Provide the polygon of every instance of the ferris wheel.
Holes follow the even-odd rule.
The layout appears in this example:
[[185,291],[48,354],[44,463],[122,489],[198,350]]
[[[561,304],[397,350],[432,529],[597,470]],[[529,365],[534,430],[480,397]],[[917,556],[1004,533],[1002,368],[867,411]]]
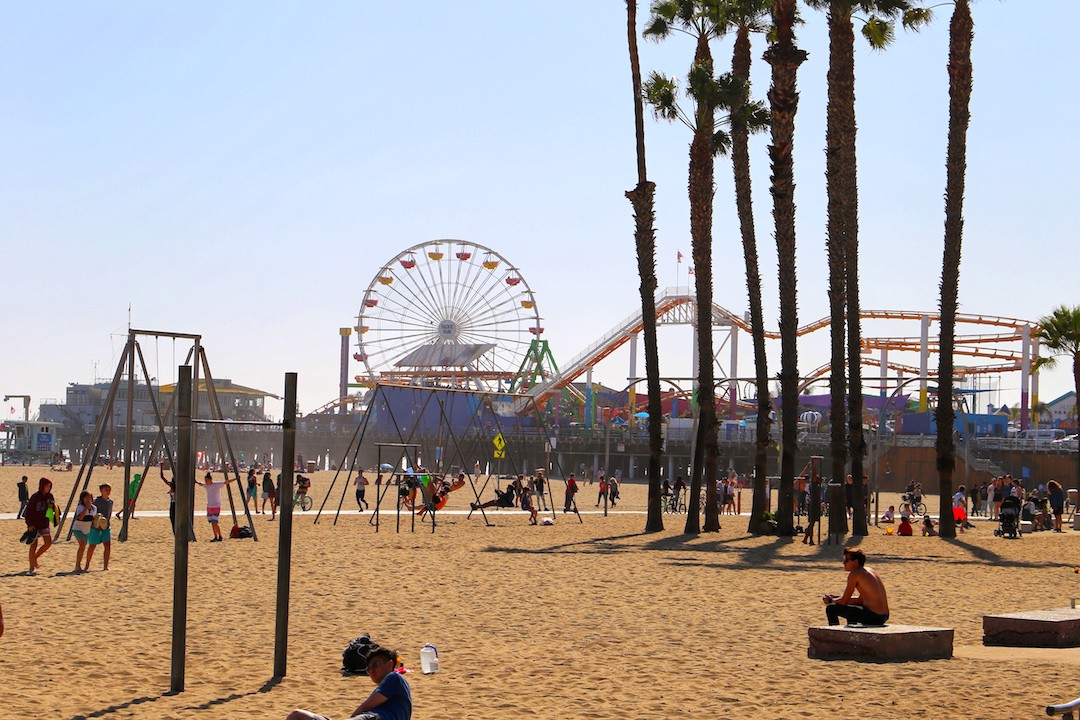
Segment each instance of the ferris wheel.
[[378,271],[363,296],[357,323],[357,351],[353,357],[367,370],[356,378],[361,384],[378,380],[406,383],[489,388],[516,375],[533,339],[539,338],[543,331],[533,293],[518,269],[496,251],[476,243],[457,240],[437,240],[413,246],[395,256]]

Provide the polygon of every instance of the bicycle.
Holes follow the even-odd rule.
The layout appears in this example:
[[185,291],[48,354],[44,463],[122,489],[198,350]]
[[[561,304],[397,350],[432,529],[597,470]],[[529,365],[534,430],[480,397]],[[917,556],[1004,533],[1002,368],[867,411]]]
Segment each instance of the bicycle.
[[900,514],[903,515],[906,508],[906,514],[912,515],[925,516],[928,509],[923,501],[922,503],[922,496],[910,496],[907,494],[901,494]]
[[682,514],[686,513],[686,503],[682,498],[682,494],[672,494],[663,497],[662,508],[662,512],[673,514]]
[[294,505],[305,511],[309,511],[313,506],[313,499],[306,493],[302,493],[297,492],[294,496]]

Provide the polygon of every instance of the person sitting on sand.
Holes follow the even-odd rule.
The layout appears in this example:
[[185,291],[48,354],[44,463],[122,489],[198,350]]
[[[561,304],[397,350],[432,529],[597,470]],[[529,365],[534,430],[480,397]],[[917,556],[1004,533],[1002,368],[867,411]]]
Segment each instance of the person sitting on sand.
[[880,577],[870,568],[865,566],[866,558],[862,550],[848,546],[843,552],[843,563],[848,572],[846,587],[843,595],[839,596],[828,594],[823,596],[828,621],[830,626],[838,625],[841,617],[845,618],[849,624],[858,623],[865,625],[884,626],[890,616],[885,587]]
[[891,524],[895,522],[895,509],[893,505],[890,505],[888,509],[883,513],[881,517],[880,522],[884,523]]
[[[412,701],[410,688],[404,676],[394,671],[397,664],[397,653],[382,647],[376,647],[368,656],[367,674],[376,685],[375,690],[350,714],[350,720],[412,720]],[[329,720],[325,716],[305,710],[296,709],[287,716],[285,720]]]
[[935,537],[939,534],[937,530],[934,526],[934,522],[928,514],[924,518],[922,528],[922,535],[926,537]]
[[897,534],[900,536],[913,536],[913,528],[908,515],[902,515],[900,523],[897,530]]

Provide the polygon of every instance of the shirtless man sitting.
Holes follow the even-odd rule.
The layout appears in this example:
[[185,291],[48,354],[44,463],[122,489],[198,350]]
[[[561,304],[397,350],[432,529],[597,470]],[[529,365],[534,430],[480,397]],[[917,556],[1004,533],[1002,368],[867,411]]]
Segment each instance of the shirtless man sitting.
[[827,594],[823,596],[829,625],[834,626],[839,624],[839,618],[844,617],[849,624],[860,623],[864,625],[883,626],[889,618],[889,611],[885,587],[880,577],[872,569],[865,566],[866,558],[862,550],[848,547],[843,550],[843,564],[849,571],[845,592],[842,596]]

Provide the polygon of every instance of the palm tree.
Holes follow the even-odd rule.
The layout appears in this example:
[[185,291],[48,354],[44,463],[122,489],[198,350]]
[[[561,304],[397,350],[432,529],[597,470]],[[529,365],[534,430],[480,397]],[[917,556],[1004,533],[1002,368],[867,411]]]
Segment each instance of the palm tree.
[[[736,34],[732,58],[732,76],[744,85],[746,90],[731,110],[731,150],[737,211],[740,227],[746,272],[751,331],[754,352],[757,405],[757,421],[754,461],[754,478],[764,478],[767,473],[767,452],[770,442],[771,410],[759,265],[752,205],[752,192],[748,143],[749,135],[755,127],[767,128],[768,116],[764,107],[750,102],[751,32],[766,32],[772,0],[728,0],[724,10],[722,33],[734,28]],[[764,483],[755,481],[748,532],[761,533],[767,529],[764,519],[766,504]]]
[[[828,90],[826,169],[827,181],[827,241],[831,327],[831,443],[833,479],[843,476],[849,447],[854,483],[853,535],[867,535],[863,475],[863,460],[866,450],[863,428],[863,406],[861,372],[861,336],[858,273],[858,217],[854,75],[854,39],[853,16],[857,12],[870,16],[863,24],[862,33],[874,49],[882,49],[893,40],[892,19],[911,9],[908,0],[806,0],[809,6],[827,11],[830,43]],[[846,347],[848,381],[844,377],[844,332],[846,326]],[[847,398],[846,416],[848,448],[844,446],[845,390]]]
[[643,97],[636,28],[636,0],[627,0],[627,27],[634,102],[637,170],[637,186],[625,194],[633,206],[635,222],[635,243],[639,273],[648,394],[649,431],[648,492],[647,515],[645,532],[658,532],[664,529],[662,517],[660,477],[662,446],[662,417],[655,303],[656,292],[654,206],[655,184],[647,180],[644,132]]
[[[702,461],[698,461],[696,452],[691,475],[690,501],[685,531],[692,534],[700,530],[715,531],[719,529],[719,516],[716,504],[716,478],[718,451],[714,379],[712,328],[712,209],[714,194],[714,155],[728,140],[727,135],[717,131],[715,117],[720,92],[713,77],[713,60],[709,43],[718,33],[716,2],[712,0],[657,0],[651,7],[652,14],[644,35],[660,40],[677,31],[691,36],[695,41],[695,55],[687,79],[687,91],[694,103],[693,115],[688,116],[679,109],[675,99],[678,89],[674,80],[654,72],[645,86],[645,95],[659,118],[679,120],[690,127],[693,133],[689,156],[689,179],[690,223],[695,279],[697,331],[699,414],[697,446],[702,448]],[[698,523],[698,500],[704,475],[706,493],[705,524],[701,529]]]
[[[1039,320],[1038,338],[1043,346],[1054,351],[1057,356],[1071,356],[1074,385],[1077,398],[1080,398],[1080,306],[1070,307],[1063,305],[1054,310],[1051,314]],[[1076,487],[1080,492],[1080,449],[1078,449],[1076,472]],[[1056,361],[1056,356],[1051,359]]]
[[940,317],[938,395],[935,416],[937,431],[935,443],[939,490],[940,537],[953,538],[956,534],[952,511],[953,475],[955,467],[953,382],[955,334],[955,320],[958,304],[959,271],[963,230],[963,206],[966,172],[966,139],[970,118],[970,100],[972,84],[971,46],[973,37],[973,25],[967,0],[956,0],[950,25],[949,76],[949,120],[946,167],[945,233],[940,290]]
[[[779,270],[781,355],[781,420],[782,426],[781,481],[777,510],[777,531],[789,535],[793,530],[794,475],[797,446],[798,385],[797,348],[796,249],[793,156],[794,121],[798,105],[796,82],[797,70],[808,55],[797,47],[793,30],[796,18],[796,0],[773,0],[772,17],[775,38],[763,57],[771,66],[772,84],[768,94],[771,114],[771,144],[769,150],[772,171],[771,188]],[[765,478],[755,478],[759,483]]]

